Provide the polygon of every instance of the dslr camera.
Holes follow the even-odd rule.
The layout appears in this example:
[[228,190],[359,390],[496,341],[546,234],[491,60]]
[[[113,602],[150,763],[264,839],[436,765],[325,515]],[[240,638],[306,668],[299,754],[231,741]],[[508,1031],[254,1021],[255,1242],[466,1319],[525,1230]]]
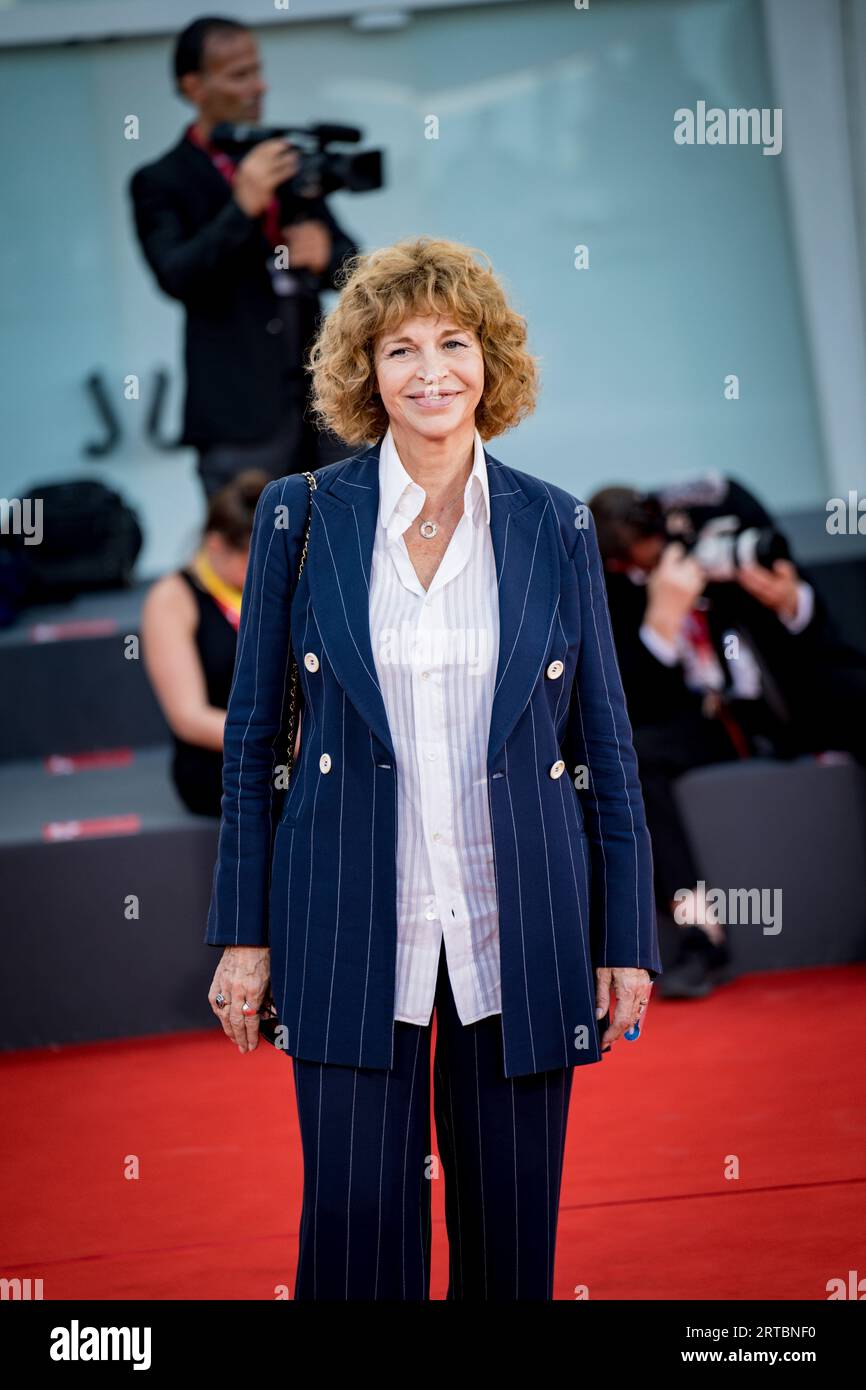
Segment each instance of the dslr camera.
[[660,535],[669,541],[680,541],[702,568],[710,582],[732,582],[740,565],[756,563],[771,571],[776,560],[791,558],[786,538],[772,525],[758,524],[743,517],[735,507],[741,502],[747,504],[740,509],[748,512],[751,499],[744,489],[718,474],[710,474],[690,481],[685,481],[643,495],[635,501],[629,521],[643,536]]

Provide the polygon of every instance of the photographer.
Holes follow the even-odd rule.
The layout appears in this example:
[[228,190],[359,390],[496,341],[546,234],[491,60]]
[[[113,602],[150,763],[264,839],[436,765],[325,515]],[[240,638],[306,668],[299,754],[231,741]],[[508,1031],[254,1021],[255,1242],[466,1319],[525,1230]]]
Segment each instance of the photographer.
[[[677,892],[698,884],[699,877],[673,795],[673,782],[690,768],[752,756],[790,757],[830,749],[845,749],[863,758],[863,739],[856,713],[866,669],[862,656],[838,640],[812,588],[798,572],[769,514],[747,490],[732,480],[713,476],[650,496],[625,487],[603,488],[590,501],[603,557],[612,624],[634,738],[653,845],[659,908],[671,913]],[[724,973],[729,957],[721,926],[693,894],[680,934],[678,957],[659,982],[665,997],[702,997]]]
[[173,58],[177,90],[196,108],[197,117],[176,145],[157,161],[138,170],[129,182],[137,232],[146,258],[164,292],[184,303],[186,388],[182,442],[199,449],[198,470],[208,497],[244,468],[257,467],[274,477],[319,466],[321,437],[307,417],[308,384],[302,361],[320,319],[319,290],[333,286],[340,266],[358,250],[336,223],[322,197],[299,196],[285,186],[299,169],[299,153],[283,138],[264,139],[237,163],[210,140],[220,122],[258,123],[265,90],[256,40],[243,25],[228,19],[200,18],[180,33]]

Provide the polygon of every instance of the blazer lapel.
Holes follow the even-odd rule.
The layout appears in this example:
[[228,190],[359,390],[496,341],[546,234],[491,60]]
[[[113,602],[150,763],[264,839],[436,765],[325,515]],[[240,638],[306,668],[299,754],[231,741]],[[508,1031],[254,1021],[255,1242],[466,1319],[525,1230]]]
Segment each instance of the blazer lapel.
[[347,696],[392,755],[396,757],[373,656],[369,624],[369,585],[379,501],[378,466],[379,444],[350,460],[329,487],[314,489],[307,563],[312,601],[325,652]]
[[558,606],[560,589],[558,554],[550,515],[551,503],[547,492],[533,499],[510,469],[490,457],[485,449],[490,487],[491,517],[490,526],[499,586],[500,644],[487,754],[490,769],[530,698],[548,648],[550,633]]
[[[369,586],[379,502],[379,442],[348,462],[329,486],[314,490],[307,564],[312,602],[326,655],[349,698],[392,756],[396,756],[377,675],[369,628]],[[559,594],[558,557],[548,511],[551,505],[547,494],[532,498],[514,473],[485,452],[491,503],[490,529],[499,588],[500,641],[487,755],[490,767],[529,700],[547,650]]]

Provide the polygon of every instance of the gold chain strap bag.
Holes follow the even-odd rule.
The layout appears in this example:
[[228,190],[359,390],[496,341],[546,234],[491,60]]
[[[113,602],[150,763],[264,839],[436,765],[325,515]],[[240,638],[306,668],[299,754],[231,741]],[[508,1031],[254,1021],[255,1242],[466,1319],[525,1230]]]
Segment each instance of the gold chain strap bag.
[[[297,662],[292,648],[291,653],[292,670],[291,668],[287,762],[286,792],[292,774],[294,758],[294,751],[297,734],[297,693],[299,677]],[[308,550],[312,511],[312,493],[318,485],[312,472],[305,472],[303,476],[307,479],[310,491],[309,500],[309,509],[306,528],[295,587],[295,593],[304,565]]]
[[[299,671],[290,640],[291,666],[287,758],[286,795],[293,770],[295,742],[297,737],[298,705],[297,699]],[[278,1043],[277,1030],[281,1027],[269,982],[259,1015],[259,1036],[277,1047],[282,1047],[282,1042]],[[309,508],[305,533],[294,592],[297,588],[307,555],[312,515],[312,493],[318,485],[312,472],[304,471],[309,487]]]

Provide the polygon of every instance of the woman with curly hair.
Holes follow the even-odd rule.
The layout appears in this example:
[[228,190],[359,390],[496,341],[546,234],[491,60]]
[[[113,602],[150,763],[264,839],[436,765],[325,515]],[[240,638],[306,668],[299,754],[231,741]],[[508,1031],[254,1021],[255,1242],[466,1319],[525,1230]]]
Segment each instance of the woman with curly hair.
[[[209,997],[227,1035],[244,1052],[256,1048],[260,1005],[272,996],[293,1070],[304,1161],[304,1189],[294,1298],[424,1300],[430,1295],[431,1182],[444,1173],[451,1299],[550,1300],[567,1115],[575,1066],[595,1063],[628,1029],[636,1037],[659,965],[650,848],[592,518],[585,504],[560,487],[497,461],[483,446],[534,409],[538,377],[522,317],[510,306],[487,258],[458,243],[421,237],[353,259],[339,300],[310,351],[315,405],[322,421],[360,451],[315,473],[315,490],[296,474],[269,483],[257,507],[225,736],[223,820],[206,941],[224,948]],[[287,797],[274,815],[292,652],[298,665],[303,724]],[[431,1037],[436,1016],[432,1090],[439,1155],[430,1150]],[[309,548],[298,578],[309,504]]]

